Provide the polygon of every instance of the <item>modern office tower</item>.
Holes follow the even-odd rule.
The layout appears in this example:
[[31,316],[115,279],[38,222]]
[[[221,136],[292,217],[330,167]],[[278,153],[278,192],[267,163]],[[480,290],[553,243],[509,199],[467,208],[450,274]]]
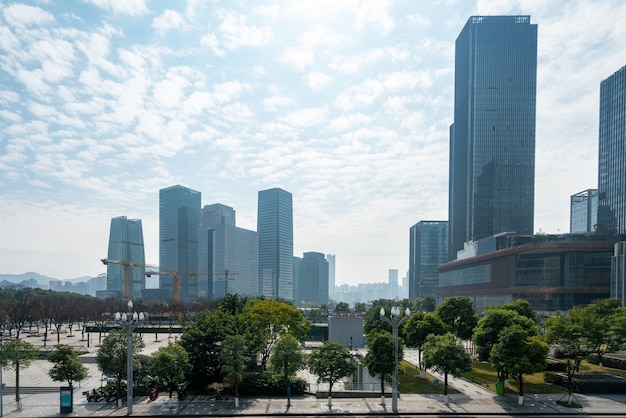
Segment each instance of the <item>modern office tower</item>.
[[612,298],[619,299],[621,307],[626,307],[626,242],[621,241],[614,244],[614,254],[611,260],[611,273],[610,296]]
[[125,275],[128,274],[129,282],[129,295],[131,299],[137,299],[142,297],[142,292],[145,288],[145,255],[143,239],[142,224],[141,219],[129,219],[125,216],[111,218],[107,260],[127,262],[127,265],[115,263],[107,263],[107,274],[106,295],[120,298],[125,297]]
[[258,297],[258,269],[257,232],[236,227],[235,210],[231,207],[219,204],[205,205],[201,212],[201,219],[199,239],[199,264],[198,277],[199,297],[211,300],[222,298],[227,294],[238,294],[245,297]]
[[599,147],[598,202],[598,231],[613,234],[626,234],[626,189],[624,185],[626,176],[626,65],[609,77],[601,82],[600,87]]
[[530,24],[530,16],[472,16],[468,21],[456,41],[455,62],[454,122],[450,129],[449,221],[449,259],[455,259],[457,251],[463,249],[465,243],[503,232],[514,232],[518,234],[532,234],[534,217],[535,135],[537,47],[537,24]]
[[579,233],[594,232],[597,222],[598,190],[596,189],[588,189],[575,194],[570,197],[570,233]]
[[414,300],[415,298],[434,295],[437,288],[438,280],[438,276],[437,267],[447,261],[448,253],[448,221],[421,221],[410,228],[409,281],[409,299]]
[[388,279],[389,289],[390,295],[392,299],[399,297],[398,278],[398,270],[396,269],[389,269],[388,272]]
[[162,271],[173,271],[178,272],[180,282],[178,290],[174,284],[174,275],[165,274],[159,275],[159,286],[163,294],[171,295],[175,300],[178,296],[181,301],[190,302],[198,299],[198,242],[200,222],[201,192],[178,185],[159,190],[159,262]]
[[328,304],[329,299],[328,294],[329,278],[329,263],[327,262],[323,253],[313,252],[305,252],[302,258],[297,261],[296,273],[294,286],[296,290],[295,295],[295,302],[300,306],[306,306],[309,302],[318,307],[324,304]]
[[335,273],[335,260],[336,256],[333,254],[327,254],[326,259],[329,265],[329,299],[336,299],[336,293],[335,288],[336,284]]
[[289,192],[279,188],[258,191],[258,208],[257,223],[258,245],[258,273],[259,293],[265,297],[277,299],[293,300],[293,229],[292,196]]

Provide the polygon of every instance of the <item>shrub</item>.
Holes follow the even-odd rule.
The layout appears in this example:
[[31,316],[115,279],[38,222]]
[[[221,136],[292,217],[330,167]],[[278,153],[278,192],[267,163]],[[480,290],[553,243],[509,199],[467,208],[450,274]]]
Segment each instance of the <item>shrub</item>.
[[[604,355],[602,360],[603,366],[617,369],[626,370],[626,359],[622,358],[614,357],[609,356],[611,355]],[[599,363],[599,356],[596,354],[592,354],[594,355],[589,356],[588,361],[593,364],[598,365]]]
[[[267,373],[262,373],[260,374],[255,374],[245,375],[241,382],[239,384],[239,392],[241,396],[284,396],[286,391],[283,379],[281,375],[275,375]],[[300,378],[294,378],[291,382],[291,396],[304,395],[307,384],[305,380]]]

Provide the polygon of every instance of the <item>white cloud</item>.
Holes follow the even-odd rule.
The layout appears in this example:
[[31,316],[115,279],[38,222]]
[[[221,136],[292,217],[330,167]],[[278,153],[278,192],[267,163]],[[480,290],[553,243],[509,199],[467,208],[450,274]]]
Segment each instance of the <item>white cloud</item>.
[[275,112],[282,108],[287,106],[291,106],[294,102],[294,100],[288,97],[282,96],[273,96],[267,98],[263,100],[263,106],[266,111],[271,112]]
[[200,40],[201,45],[205,46],[212,50],[213,54],[217,56],[222,56],[226,53],[224,50],[219,48],[220,43],[215,34],[209,33],[202,36]]
[[181,14],[173,10],[167,9],[160,15],[153,19],[152,23],[152,27],[158,31],[159,33],[164,34],[170,30],[183,28],[184,24],[184,20]]
[[127,14],[131,16],[140,16],[149,13],[149,11],[144,0],[83,0],[83,1],[94,4],[96,6],[104,10],[119,14]]
[[23,27],[48,24],[55,21],[54,16],[50,13],[38,7],[29,6],[20,4],[12,4],[2,9],[4,17],[9,25],[19,27]]
[[288,114],[283,119],[288,124],[297,129],[306,128],[322,124],[328,119],[328,110],[322,107],[322,108],[299,109]]
[[227,49],[236,49],[242,47],[254,47],[267,44],[272,38],[272,34],[271,27],[267,26],[259,27],[249,22],[248,16],[234,12],[224,10],[221,14],[222,21],[218,27],[221,37],[221,43]]
[[328,85],[333,78],[321,72],[314,71],[307,74],[306,78],[308,86],[312,89],[315,90],[323,88]]
[[288,47],[283,53],[281,57],[281,61],[291,65],[298,70],[302,70],[307,67],[311,66],[315,61],[315,57],[313,53],[309,50],[304,50],[292,47]]

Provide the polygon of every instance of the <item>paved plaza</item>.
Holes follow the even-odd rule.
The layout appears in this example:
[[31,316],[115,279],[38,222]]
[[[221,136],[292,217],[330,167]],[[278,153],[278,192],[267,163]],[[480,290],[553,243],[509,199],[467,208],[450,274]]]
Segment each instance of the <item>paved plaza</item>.
[[[576,401],[583,406],[582,410],[567,408],[556,403],[565,394],[537,395],[527,395],[523,406],[518,406],[518,396],[514,394],[499,396],[464,379],[451,379],[451,385],[461,393],[449,396],[447,403],[442,395],[402,395],[398,401],[398,413],[407,415],[416,414],[450,415],[455,413],[467,417],[477,414],[559,414],[566,416],[604,414],[626,417],[626,395],[576,395]],[[170,400],[165,396],[159,396],[154,402],[143,396],[137,396],[133,405],[133,416],[250,416],[275,415],[311,416],[346,415],[380,415],[391,414],[391,398],[387,397],[383,406],[379,396],[372,398],[333,398],[330,407],[327,399],[318,399],[312,395],[293,397],[289,406],[285,397],[259,398],[241,398],[239,407],[235,408],[233,400],[216,400],[208,395],[190,396],[184,401]],[[3,416],[15,418],[22,417],[47,417],[58,416],[87,417],[126,416],[127,407],[118,408],[113,402],[88,403],[81,393],[101,386],[103,378],[94,361],[98,335],[92,334],[88,350],[78,331],[73,339],[62,334],[60,342],[72,345],[82,345],[90,352],[81,357],[90,371],[90,377],[86,380],[75,384],[73,410],[72,414],[61,414],[59,388],[63,384],[51,380],[47,373],[52,364],[44,360],[35,361],[29,368],[20,372],[21,402],[22,411],[18,410],[12,390],[15,384],[15,372],[4,369],[2,377],[7,388],[2,399]],[[158,338],[147,333],[144,337],[146,347],[142,353],[150,354],[169,341],[175,341],[176,335],[169,338],[167,334],[159,334]],[[416,363],[417,352],[406,349],[405,358],[411,362]],[[56,338],[54,334],[48,344],[56,345]],[[38,346],[33,336],[27,339]],[[309,379],[315,379],[310,375],[304,375]]]

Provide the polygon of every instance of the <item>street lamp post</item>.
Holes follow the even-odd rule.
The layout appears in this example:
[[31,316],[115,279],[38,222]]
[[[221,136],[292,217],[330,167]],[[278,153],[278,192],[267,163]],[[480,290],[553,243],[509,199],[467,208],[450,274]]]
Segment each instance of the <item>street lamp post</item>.
[[138,325],[147,319],[148,314],[144,312],[133,312],[133,305],[132,300],[129,300],[128,305],[128,312],[115,312],[115,322],[127,330],[127,414],[128,416],[132,415],[133,395],[133,331]]
[[398,354],[398,347],[399,341],[398,332],[399,326],[409,319],[411,313],[409,308],[407,307],[405,311],[405,316],[401,317],[400,318],[401,312],[399,307],[396,306],[391,308],[390,317],[385,316],[385,308],[380,308],[380,319],[390,324],[392,328],[394,349],[394,371],[392,379],[392,411],[397,414],[398,384],[398,365],[399,361]]

